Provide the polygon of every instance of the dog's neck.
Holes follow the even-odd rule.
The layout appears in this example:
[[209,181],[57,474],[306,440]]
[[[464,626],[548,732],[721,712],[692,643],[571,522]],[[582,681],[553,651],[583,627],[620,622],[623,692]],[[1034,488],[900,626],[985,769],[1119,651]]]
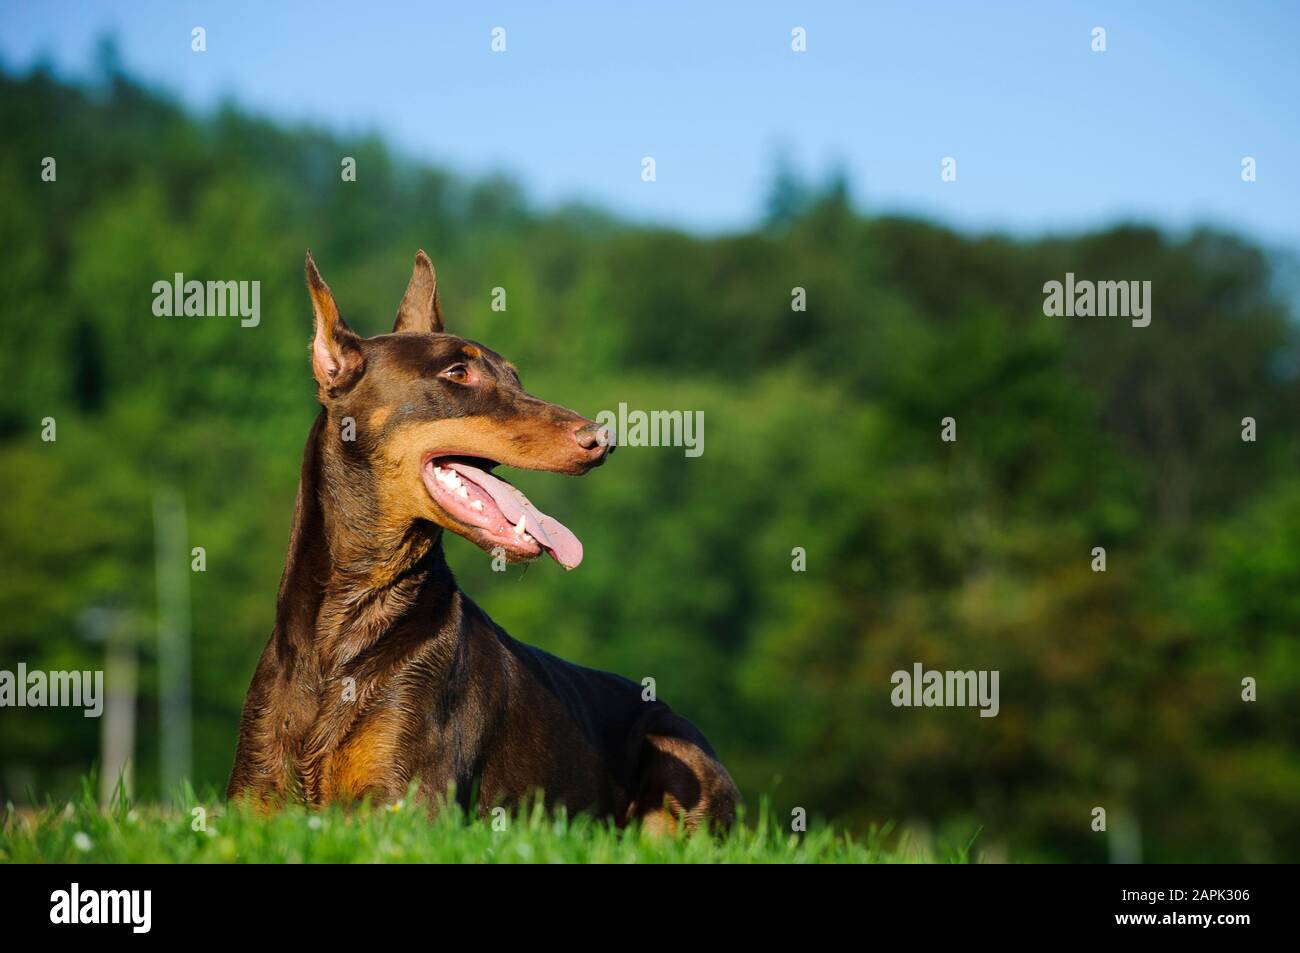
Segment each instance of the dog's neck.
[[419,615],[432,630],[455,598],[456,584],[443,555],[441,528],[427,524],[387,527],[376,511],[368,473],[328,443],[327,416],[322,410],[311,431],[306,445],[287,559],[278,594],[276,631],[281,658],[291,667],[299,660],[313,659],[322,674],[334,671],[372,646],[404,620]]

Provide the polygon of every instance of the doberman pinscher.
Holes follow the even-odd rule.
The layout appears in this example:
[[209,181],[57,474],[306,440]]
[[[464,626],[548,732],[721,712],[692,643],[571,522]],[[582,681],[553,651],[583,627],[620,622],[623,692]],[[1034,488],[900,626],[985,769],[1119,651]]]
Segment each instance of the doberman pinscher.
[[444,530],[464,537],[499,558],[518,563],[548,554],[568,570],[583,558],[576,536],[491,472],[496,465],[580,475],[603,463],[614,447],[593,421],[524,392],[514,366],[488,348],[445,332],[433,266],[421,250],[391,333],[363,340],[341,318],[334,298],[308,253],[305,272],[316,324],[310,360],[322,409],[307,439],[285,569],[279,587],[275,628],[256,668],[243,710],[237,752],[227,794],[263,802],[396,801],[415,781],[432,808],[450,788],[467,808],[475,791],[479,811],[541,795],[546,803],[664,830],[727,826],[739,801],[739,792],[702,733],[662,702],[643,700],[642,687],[628,679],[575,665],[513,639],[460,591],[443,556]]

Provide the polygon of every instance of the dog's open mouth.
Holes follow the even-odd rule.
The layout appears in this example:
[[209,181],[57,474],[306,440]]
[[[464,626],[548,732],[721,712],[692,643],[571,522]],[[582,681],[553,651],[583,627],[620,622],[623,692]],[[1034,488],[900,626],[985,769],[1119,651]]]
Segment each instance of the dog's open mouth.
[[422,470],[422,479],[431,497],[443,510],[473,531],[467,536],[490,552],[498,546],[515,559],[533,559],[546,552],[566,570],[575,568],[583,558],[583,547],[577,537],[563,524],[539,510],[514,486],[488,472],[496,463],[490,460],[460,456],[445,456],[428,458]]

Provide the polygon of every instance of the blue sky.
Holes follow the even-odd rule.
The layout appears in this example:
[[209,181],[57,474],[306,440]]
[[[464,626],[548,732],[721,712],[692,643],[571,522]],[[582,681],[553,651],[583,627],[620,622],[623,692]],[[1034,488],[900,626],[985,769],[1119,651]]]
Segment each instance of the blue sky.
[[[9,69],[24,69],[43,56],[69,77],[89,75],[97,37],[112,32],[128,71],[203,109],[229,96],[260,113],[284,119],[317,121],[340,131],[377,130],[406,153],[470,174],[507,171],[543,206],[579,198],[633,218],[709,232],[742,228],[758,218],[778,154],[816,178],[836,164],[848,171],[856,204],[865,210],[917,213],[966,229],[1005,229],[1028,235],[1143,217],[1178,229],[1203,220],[1236,228],[1267,242],[1300,248],[1300,127],[1296,102],[1300,88],[1300,2],[881,2],[785,4],[618,3],[248,2],[85,2],[1,0],[0,55]],[[790,33],[796,25],[807,29],[807,53],[791,52]],[[1241,157],[1257,158],[1258,182],[1240,181]],[[208,52],[191,52],[190,29],[206,28]],[[656,158],[658,181],[641,182],[641,158]],[[943,157],[957,158],[957,182],[940,181]],[[505,27],[507,52],[490,51],[491,29]],[[1107,52],[1091,52],[1091,29],[1107,30]]]

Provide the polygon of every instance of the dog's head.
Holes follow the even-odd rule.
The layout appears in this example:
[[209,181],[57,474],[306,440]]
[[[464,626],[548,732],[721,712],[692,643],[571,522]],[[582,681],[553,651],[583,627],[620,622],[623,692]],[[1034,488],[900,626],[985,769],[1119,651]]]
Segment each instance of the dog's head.
[[422,520],[434,523],[512,561],[532,560],[545,551],[568,570],[580,563],[583,546],[569,529],[533,506],[518,490],[491,472],[497,465],[581,475],[604,462],[614,448],[601,428],[579,414],[526,393],[514,365],[483,345],[445,333],[433,266],[423,251],[419,251],[392,333],[363,340],[344,323],[332,294],[308,253],[305,272],[316,324],[310,360],[330,432],[326,436],[355,473],[372,475],[375,518],[390,528]]

